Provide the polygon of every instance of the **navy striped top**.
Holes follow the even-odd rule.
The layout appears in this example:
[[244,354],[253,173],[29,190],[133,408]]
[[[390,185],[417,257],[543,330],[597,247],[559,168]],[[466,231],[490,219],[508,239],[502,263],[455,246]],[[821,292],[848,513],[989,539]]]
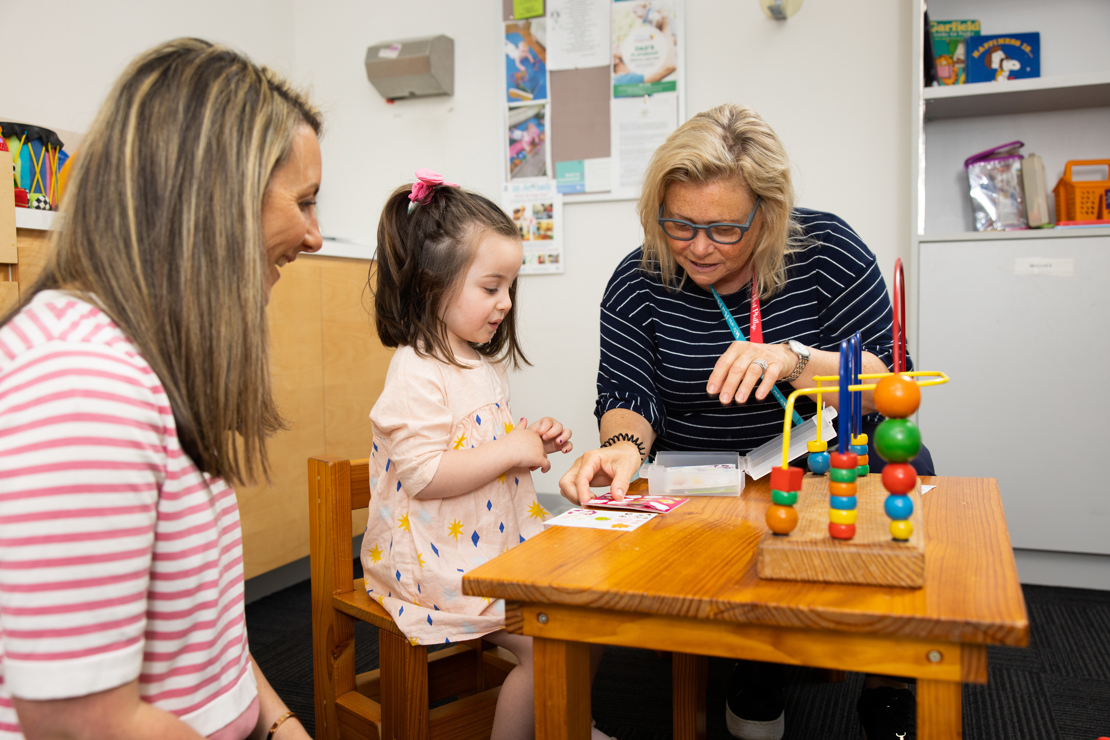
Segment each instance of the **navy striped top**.
[[[736,450],[743,455],[782,432],[784,411],[771,394],[762,403],[752,396],[747,403],[724,406],[705,391],[714,364],[734,340],[713,296],[688,279],[676,293],[664,289],[658,274],[640,270],[642,247],[624,257],[609,282],[601,306],[601,349],[595,415],[599,418],[611,409],[626,408],[646,418],[658,436],[653,450]],[[760,302],[765,343],[785,343],[792,338],[815,349],[837,351],[840,342],[860,330],[864,348],[892,367],[892,307],[875,256],[849,226],[834,214],[797,208],[794,215],[805,231],[806,246],[787,257],[786,283],[773,298]],[[745,337],[750,337],[750,286],[723,297]],[[801,397],[795,405],[804,419],[816,413],[814,401]],[[789,383],[778,384],[785,397],[793,390]]]

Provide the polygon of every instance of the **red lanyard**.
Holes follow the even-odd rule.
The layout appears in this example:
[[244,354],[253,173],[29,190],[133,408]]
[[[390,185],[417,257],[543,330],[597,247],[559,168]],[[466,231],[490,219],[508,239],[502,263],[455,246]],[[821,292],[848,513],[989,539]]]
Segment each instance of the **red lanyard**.
[[751,285],[750,330],[750,341],[754,343],[763,344],[763,339],[761,317],[757,277],[753,270]]

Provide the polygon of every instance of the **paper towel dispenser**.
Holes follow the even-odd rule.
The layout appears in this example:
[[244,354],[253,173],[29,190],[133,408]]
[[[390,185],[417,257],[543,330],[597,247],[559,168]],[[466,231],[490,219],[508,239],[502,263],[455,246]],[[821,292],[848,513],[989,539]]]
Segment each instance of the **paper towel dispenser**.
[[383,42],[369,47],[365,59],[366,74],[369,80],[383,97],[390,100],[441,95],[454,95],[454,43],[452,38],[442,35]]

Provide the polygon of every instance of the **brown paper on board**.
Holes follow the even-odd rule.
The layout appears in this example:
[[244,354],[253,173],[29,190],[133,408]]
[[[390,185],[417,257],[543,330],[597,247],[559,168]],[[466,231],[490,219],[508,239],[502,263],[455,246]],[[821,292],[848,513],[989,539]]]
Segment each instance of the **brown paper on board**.
[[592,68],[549,72],[550,100],[550,141],[553,163],[611,157],[610,136],[610,70],[608,66]]

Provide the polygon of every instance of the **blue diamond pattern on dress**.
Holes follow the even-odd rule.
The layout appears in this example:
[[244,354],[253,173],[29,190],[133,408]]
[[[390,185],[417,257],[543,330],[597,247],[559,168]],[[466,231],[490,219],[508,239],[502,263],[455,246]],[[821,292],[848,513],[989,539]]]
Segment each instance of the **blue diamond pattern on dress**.
[[480,416],[476,415],[476,421],[479,426],[480,426],[482,422],[480,418]]
[[490,500],[487,500],[487,505],[486,503],[487,511],[490,511],[492,508],[492,504]]
[[377,442],[373,443],[373,451],[375,452],[377,451],[377,447],[376,443]]
[[396,574],[396,578],[399,582],[401,575],[399,571],[399,570],[397,570],[395,576]]
[[521,535],[519,537],[521,543],[525,542],[525,538]]
[[435,543],[429,543],[434,553],[438,558],[440,555],[439,551],[434,544]]
[[472,535],[471,540],[475,547],[477,547],[480,538],[478,534],[475,529]]
[[404,606],[401,606],[398,612],[398,616],[402,615],[403,613]]
[[427,621],[429,625],[433,625],[433,621],[430,615],[427,616]]
[[519,485],[519,479],[518,477],[514,477],[514,483],[517,485]]
[[396,490],[399,491],[401,490],[401,485],[402,485],[400,481],[398,481],[397,484]]
[[503,522],[499,524],[499,531],[503,533],[505,528]]
[[420,584],[417,584],[418,588],[418,594],[422,593],[421,589]]
[[387,459],[387,463],[385,468],[385,472],[388,472],[391,462],[391,459]]

